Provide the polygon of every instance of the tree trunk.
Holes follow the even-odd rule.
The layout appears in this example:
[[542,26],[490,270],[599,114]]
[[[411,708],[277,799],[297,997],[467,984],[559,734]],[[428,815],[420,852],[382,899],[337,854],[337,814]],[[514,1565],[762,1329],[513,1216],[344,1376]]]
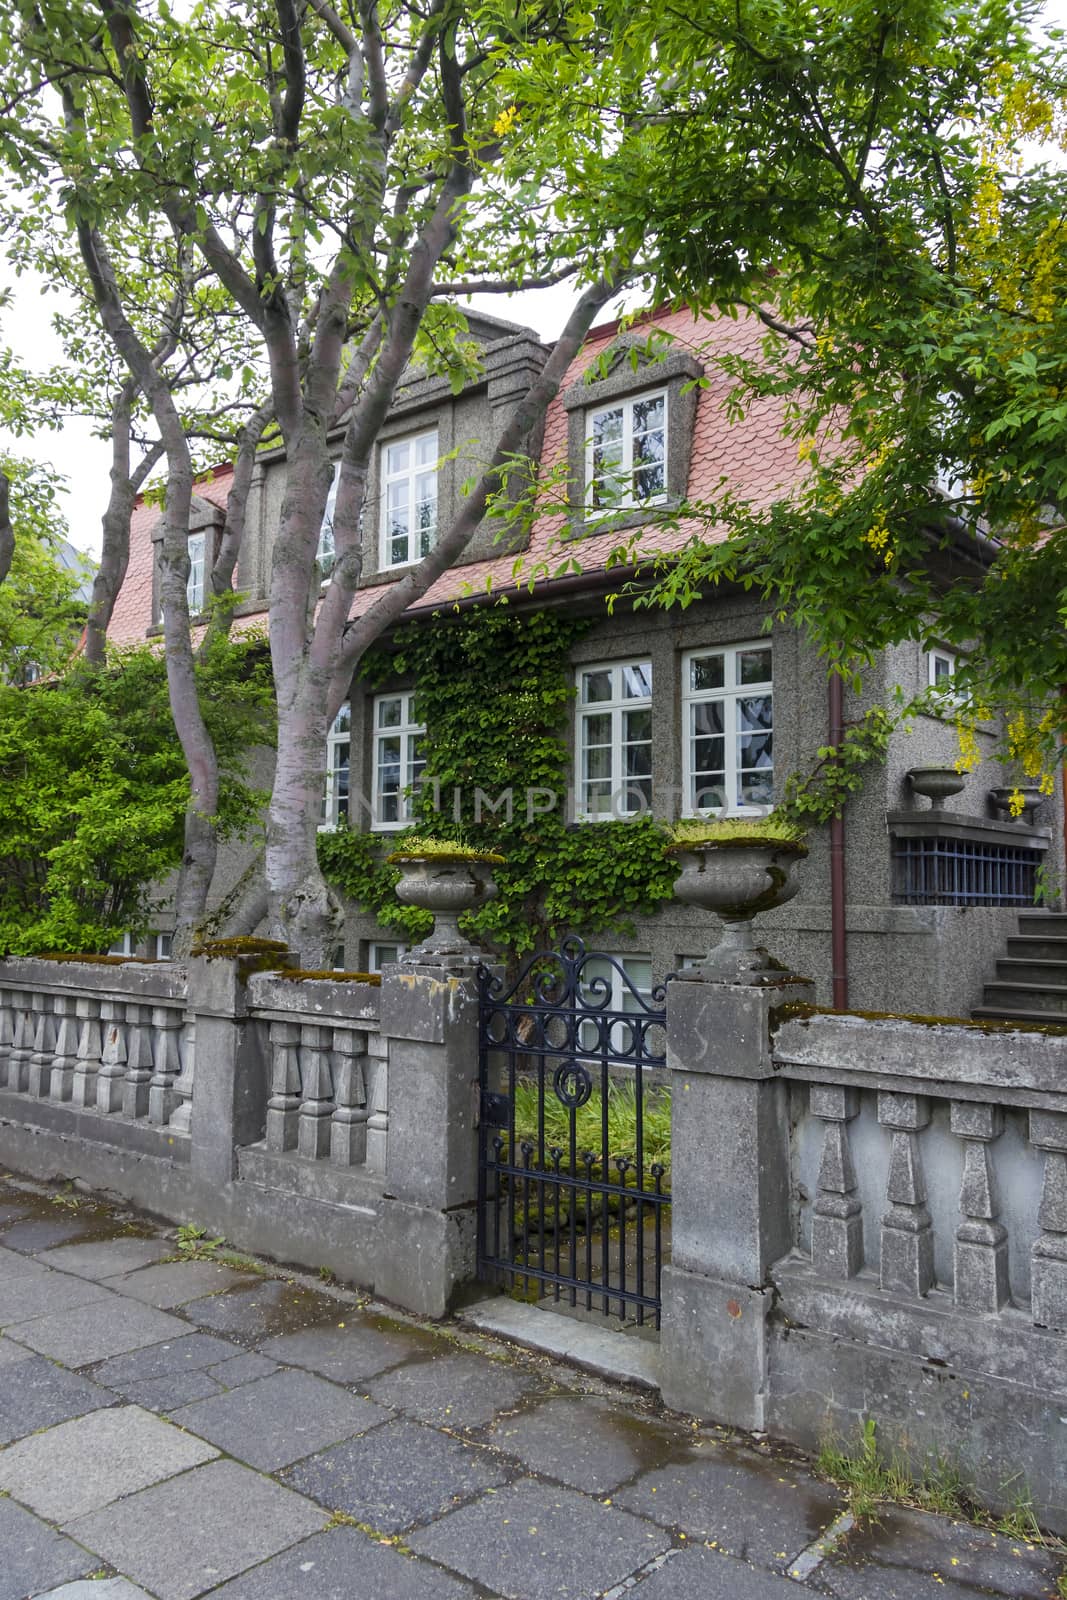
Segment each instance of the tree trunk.
[[304,969],[321,970],[332,967],[334,954],[343,930],[343,910],[339,900],[324,879],[318,866],[316,845],[325,781],[326,724],[323,714],[323,695],[311,696],[305,691],[283,717],[279,711],[278,756],[268,822],[265,860],[274,932],[286,939]]
[[0,473],[0,584],[6,579],[10,568],[15,546],[14,530],[10,519],[9,502],[10,481],[5,474]]

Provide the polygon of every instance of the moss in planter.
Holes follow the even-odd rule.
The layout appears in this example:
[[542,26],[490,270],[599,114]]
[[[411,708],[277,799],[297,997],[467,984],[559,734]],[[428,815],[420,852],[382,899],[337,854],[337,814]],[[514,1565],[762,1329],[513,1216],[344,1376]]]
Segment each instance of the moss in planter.
[[803,833],[794,825],[772,815],[757,818],[689,819],[678,822],[670,828],[667,853],[672,855],[705,847],[726,848],[742,848],[756,846],[766,846],[806,855],[807,847]]
[[376,986],[381,986],[381,973],[327,969],[323,970],[297,969],[287,969],[277,972],[278,979],[285,981],[326,980],[340,982],[358,982]]
[[422,836],[414,836],[405,840],[403,847],[387,856],[386,861],[392,865],[416,861],[428,860],[443,863],[476,863],[492,865],[505,865],[505,857],[495,852],[475,848],[451,841]]

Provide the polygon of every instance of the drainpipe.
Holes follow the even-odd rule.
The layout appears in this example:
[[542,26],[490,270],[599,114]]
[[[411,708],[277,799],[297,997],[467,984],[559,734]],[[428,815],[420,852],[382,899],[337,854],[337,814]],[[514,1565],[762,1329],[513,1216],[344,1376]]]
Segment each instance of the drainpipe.
[[[848,1008],[847,941],[845,918],[845,840],[843,816],[839,814],[830,820],[831,941],[832,971],[832,1007],[843,1011]],[[844,736],[843,680],[838,673],[832,672],[829,679],[828,696],[829,744],[835,748],[841,746]]]

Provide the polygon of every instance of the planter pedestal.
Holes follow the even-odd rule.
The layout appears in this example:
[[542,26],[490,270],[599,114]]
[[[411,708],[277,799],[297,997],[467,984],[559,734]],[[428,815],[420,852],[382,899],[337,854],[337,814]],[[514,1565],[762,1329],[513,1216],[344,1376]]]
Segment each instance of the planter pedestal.
[[680,873],[674,887],[679,899],[718,914],[724,925],[721,940],[702,963],[677,975],[684,979],[758,985],[780,982],[784,969],[756,939],[753,922],[760,913],[788,901],[800,886],[791,876],[794,865],[808,854],[802,843],[725,843],[697,844],[676,850]]
[[484,862],[438,857],[412,857],[399,861],[402,874],[395,891],[400,901],[431,911],[435,919],[433,932],[403,957],[399,965],[405,970],[431,969],[436,972],[467,973],[485,959],[485,954],[460,931],[457,920],[463,913],[494,898],[497,892],[490,865]]

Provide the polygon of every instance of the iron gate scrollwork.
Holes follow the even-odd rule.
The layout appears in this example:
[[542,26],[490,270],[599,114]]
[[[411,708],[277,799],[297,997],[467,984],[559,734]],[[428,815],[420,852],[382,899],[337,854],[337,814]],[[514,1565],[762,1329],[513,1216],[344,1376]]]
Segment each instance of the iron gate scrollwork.
[[533,956],[511,987],[486,968],[479,968],[479,1062],[480,1096],[478,1239],[478,1274],[486,1281],[522,1289],[526,1295],[659,1326],[661,1276],[670,1201],[663,1128],[670,1111],[665,1089],[665,984],[642,996],[617,958],[586,950],[579,938],[569,938],[556,953]]

